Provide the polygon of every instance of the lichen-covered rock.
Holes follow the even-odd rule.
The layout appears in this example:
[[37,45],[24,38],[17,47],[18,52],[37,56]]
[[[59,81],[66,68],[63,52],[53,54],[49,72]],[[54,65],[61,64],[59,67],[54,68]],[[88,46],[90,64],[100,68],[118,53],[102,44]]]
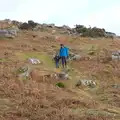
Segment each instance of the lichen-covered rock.
[[93,88],[97,86],[95,85],[97,85],[95,81],[91,80],[79,80],[76,84],[77,87],[81,86],[85,86]]
[[29,77],[30,75],[31,70],[29,66],[22,66],[24,67],[20,67],[17,71],[17,74],[20,80],[21,79],[25,79]]
[[40,64],[41,63],[39,59],[33,58],[29,58],[29,62],[33,64]]

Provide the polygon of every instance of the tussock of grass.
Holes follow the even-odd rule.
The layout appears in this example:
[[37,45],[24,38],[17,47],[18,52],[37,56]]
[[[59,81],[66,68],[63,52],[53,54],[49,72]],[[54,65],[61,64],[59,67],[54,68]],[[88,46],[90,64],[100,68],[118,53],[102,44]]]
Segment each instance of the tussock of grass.
[[7,60],[3,58],[0,58],[0,62],[6,62]]
[[60,82],[55,85],[61,88],[64,88],[66,86],[61,82]]

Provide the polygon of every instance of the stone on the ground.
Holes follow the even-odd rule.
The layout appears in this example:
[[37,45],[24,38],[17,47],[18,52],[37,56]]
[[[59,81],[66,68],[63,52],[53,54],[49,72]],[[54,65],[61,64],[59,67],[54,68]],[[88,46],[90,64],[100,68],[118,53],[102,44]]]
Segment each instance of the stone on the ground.
[[112,55],[112,60],[120,60],[120,55],[116,56],[118,55]]
[[81,60],[81,56],[79,55],[75,55],[73,58],[73,60],[78,60],[76,61]]
[[120,51],[115,51],[113,52],[112,53],[112,60],[120,60]]
[[78,54],[70,53],[69,56],[69,60],[80,61],[84,61],[92,59],[90,57],[86,55],[87,56],[82,56]]
[[64,72],[59,72],[61,73],[56,73],[52,76],[56,79],[61,80],[66,80],[70,79],[70,78],[69,74]]
[[29,62],[33,64],[40,64],[41,63],[39,59],[33,58],[29,58]]
[[95,85],[97,85],[95,81],[91,80],[79,80],[76,84],[77,87],[82,86],[80,85],[85,86],[92,87],[93,88],[97,86]]
[[111,86],[114,88],[119,89],[120,88],[120,84],[115,84]]
[[17,36],[17,30],[15,29],[8,29],[10,30],[5,29],[4,30],[0,30],[0,36],[10,38],[15,38],[13,37]]
[[24,66],[20,68],[19,68],[17,72],[18,72],[18,77],[21,79],[25,79],[29,77],[30,75],[31,70],[29,66]]
[[70,52],[69,55],[69,60],[73,60],[73,58],[75,55],[75,54]]
[[62,72],[58,74],[60,79],[67,80],[69,76],[69,75],[64,72]]

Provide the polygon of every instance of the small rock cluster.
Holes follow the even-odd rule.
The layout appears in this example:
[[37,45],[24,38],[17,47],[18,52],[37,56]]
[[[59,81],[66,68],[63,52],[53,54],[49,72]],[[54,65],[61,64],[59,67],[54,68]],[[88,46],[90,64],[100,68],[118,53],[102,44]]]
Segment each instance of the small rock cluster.
[[83,86],[91,87],[92,88],[96,87],[96,85],[97,85],[95,81],[91,80],[80,80],[76,83],[76,87]]
[[8,30],[6,29],[2,30],[0,30],[0,36],[2,37],[11,38],[15,38],[13,37],[17,36],[17,30],[13,29]]

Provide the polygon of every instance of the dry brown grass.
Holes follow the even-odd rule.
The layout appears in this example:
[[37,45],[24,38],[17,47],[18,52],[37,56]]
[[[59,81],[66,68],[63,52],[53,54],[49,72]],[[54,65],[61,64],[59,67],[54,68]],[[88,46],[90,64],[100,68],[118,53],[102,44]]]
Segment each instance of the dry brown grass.
[[[12,41],[6,41],[2,40],[0,46],[0,52],[1,58],[6,59],[0,62],[0,119],[3,120],[119,120],[120,118],[120,94],[119,89],[114,88],[110,85],[116,84],[114,83],[120,84],[119,80],[120,78],[119,72],[120,67],[120,63],[111,61],[106,63],[102,63],[97,61],[97,57],[95,54],[91,60],[73,62],[71,66],[77,71],[75,75],[77,76],[81,75],[80,77],[84,77],[92,79],[95,79],[97,83],[97,87],[94,89],[81,88],[80,90],[76,88],[72,89],[68,87],[62,89],[55,86],[58,81],[48,77],[44,81],[42,77],[34,72],[33,79],[29,79],[25,81],[19,81],[15,73],[15,71],[20,67],[29,64],[24,59],[20,59],[17,55],[18,53],[31,52],[46,52],[48,55],[54,51],[53,45],[57,48],[58,41],[55,40],[55,36],[45,33],[39,32],[35,33],[31,31],[27,32],[25,31],[20,33],[16,39]],[[109,52],[110,48],[115,50],[116,44],[112,42],[114,41],[102,39],[100,40],[95,39],[90,41],[90,38],[77,38],[79,37],[74,38],[66,36],[62,36],[61,39],[68,45],[76,51],[76,53],[80,51],[86,55],[87,51],[92,45],[97,45],[102,51],[105,47]],[[73,80],[64,82],[67,84]],[[102,54],[105,58],[107,53],[106,54]],[[33,38],[34,33],[37,36]],[[47,66],[43,66],[39,66],[42,68]],[[71,41],[67,40],[71,38]]]

